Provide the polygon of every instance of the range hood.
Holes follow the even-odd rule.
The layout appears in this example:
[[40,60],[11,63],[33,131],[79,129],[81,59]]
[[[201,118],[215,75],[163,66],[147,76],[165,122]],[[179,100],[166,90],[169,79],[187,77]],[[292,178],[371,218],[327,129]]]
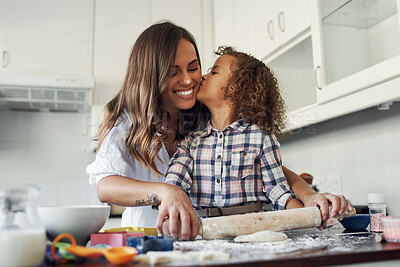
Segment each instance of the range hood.
[[54,75],[28,74],[21,73],[0,72],[0,109],[35,111],[77,112],[84,112],[89,111],[92,101],[92,94],[94,86],[94,76]]

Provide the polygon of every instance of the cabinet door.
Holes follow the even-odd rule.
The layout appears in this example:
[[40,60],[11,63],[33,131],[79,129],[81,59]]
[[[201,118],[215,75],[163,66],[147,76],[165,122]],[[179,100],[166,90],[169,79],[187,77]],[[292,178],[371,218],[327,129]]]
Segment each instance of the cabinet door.
[[277,16],[277,11],[278,9],[276,0],[271,1],[261,0],[255,0],[254,16],[255,22],[254,21],[255,35],[255,55],[261,59],[268,55],[279,47],[280,42],[279,39],[280,35],[278,27]]
[[2,71],[24,72],[50,74],[92,75],[93,4],[93,0],[82,1],[78,0],[33,0],[29,1],[19,0],[4,0],[2,4],[2,12],[1,16],[2,24],[2,49],[7,56]]
[[214,36],[215,50],[218,46],[225,45],[235,46],[235,31],[234,27],[235,23],[234,9],[234,3],[230,0],[221,0],[217,1],[213,1],[214,21]]
[[94,74],[96,78],[96,89],[94,93],[94,104],[103,105],[108,102],[115,93],[121,88],[126,72],[130,52],[134,43],[137,38],[150,24],[150,6],[147,1],[135,0],[121,0],[117,1],[111,0],[96,1],[96,17],[94,61]]
[[400,41],[399,18],[399,0],[369,1],[317,0],[313,10],[313,22],[313,44],[316,61],[316,72],[319,83],[318,98],[318,103],[324,103],[382,83],[400,75]]
[[297,1],[289,0],[278,0],[278,14],[276,14],[277,18],[276,18],[279,31],[280,35],[280,39],[281,45],[289,41],[299,34],[303,32],[309,28],[311,24],[310,15],[310,0],[295,0]]

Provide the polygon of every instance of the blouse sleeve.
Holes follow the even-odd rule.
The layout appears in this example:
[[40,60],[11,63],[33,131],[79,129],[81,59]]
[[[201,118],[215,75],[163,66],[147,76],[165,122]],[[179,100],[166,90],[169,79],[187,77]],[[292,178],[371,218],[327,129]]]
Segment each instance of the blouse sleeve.
[[273,205],[275,210],[281,210],[285,209],[286,204],[287,200],[291,197],[296,197],[293,193],[289,188],[286,178],[283,173],[281,156],[280,152],[279,143],[274,135],[266,135],[265,138],[261,155],[261,170],[263,178],[263,183],[264,185],[263,190],[265,193],[267,198],[271,201]]
[[129,173],[132,173],[134,166],[133,159],[126,147],[125,142],[125,136],[124,132],[115,125],[108,134],[102,143],[99,149],[96,154],[96,158],[94,162],[86,167],[86,171],[89,175],[89,184],[93,185],[98,183],[102,178],[112,175],[118,175],[122,176],[129,177]]

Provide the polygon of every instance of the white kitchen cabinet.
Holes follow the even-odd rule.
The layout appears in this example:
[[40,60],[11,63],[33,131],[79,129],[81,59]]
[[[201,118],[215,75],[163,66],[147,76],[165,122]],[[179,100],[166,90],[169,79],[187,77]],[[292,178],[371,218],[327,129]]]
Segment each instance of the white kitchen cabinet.
[[259,58],[264,58],[279,48],[286,45],[297,36],[309,29],[311,24],[310,17],[310,0],[255,0],[254,7],[254,25],[256,29],[255,40],[256,45],[255,50],[255,55]]
[[[313,39],[315,67],[318,83],[318,102],[322,104],[383,83],[387,81],[400,76],[400,47],[399,12],[400,0],[374,0],[364,1],[354,0],[350,1],[338,0],[315,0],[313,4]],[[399,97],[400,93],[392,95],[393,98]]]
[[0,0],[0,38],[1,62],[0,71],[15,72],[23,72],[48,74],[92,75],[93,27],[93,0],[71,0],[67,1],[59,0]]
[[255,35],[257,31],[254,18],[255,13],[254,8],[255,0],[220,0],[218,1],[213,1],[214,15],[214,20],[215,44],[214,51],[219,47],[217,46],[227,45],[235,47],[239,51],[250,53],[254,53],[256,44],[255,39]]
[[99,111],[102,112],[103,107],[121,87],[125,76],[132,47],[137,38],[150,24],[150,4],[148,1],[136,0],[121,0],[119,1],[109,0],[96,1],[96,11],[94,49],[94,74],[96,78],[96,89],[94,93],[94,105],[100,105]]

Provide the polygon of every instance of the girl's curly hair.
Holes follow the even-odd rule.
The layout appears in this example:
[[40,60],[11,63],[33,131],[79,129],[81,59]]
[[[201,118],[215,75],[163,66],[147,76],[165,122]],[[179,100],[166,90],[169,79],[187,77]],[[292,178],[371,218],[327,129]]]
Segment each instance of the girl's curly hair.
[[250,55],[245,53],[236,51],[233,47],[225,46],[220,46],[215,53],[220,56],[225,55],[229,55],[236,58],[235,63],[231,68],[231,73],[225,89],[225,99],[232,103],[232,109],[237,117],[243,119],[246,123],[255,124],[262,130],[280,136],[285,126],[285,104],[280,94],[277,80],[270,69],[261,61]]

